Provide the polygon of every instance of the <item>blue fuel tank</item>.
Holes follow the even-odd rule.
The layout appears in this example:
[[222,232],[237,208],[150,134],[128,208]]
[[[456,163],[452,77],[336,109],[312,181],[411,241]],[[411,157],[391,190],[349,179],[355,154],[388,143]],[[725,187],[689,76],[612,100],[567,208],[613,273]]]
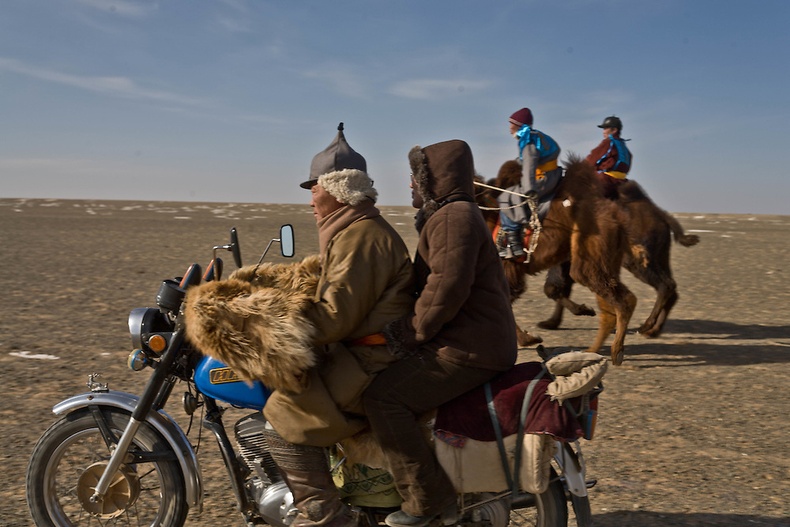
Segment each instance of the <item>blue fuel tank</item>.
[[230,404],[237,407],[262,410],[271,392],[264,384],[258,381],[249,384],[239,379],[236,373],[223,363],[210,357],[204,357],[199,363],[194,375],[195,384],[202,393],[210,397]]

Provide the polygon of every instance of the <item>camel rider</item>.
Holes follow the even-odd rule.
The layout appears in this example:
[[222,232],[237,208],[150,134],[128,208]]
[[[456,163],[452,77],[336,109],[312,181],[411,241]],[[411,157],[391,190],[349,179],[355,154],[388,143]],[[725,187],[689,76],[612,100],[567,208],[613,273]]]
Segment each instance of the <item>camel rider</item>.
[[510,133],[517,139],[519,155],[518,159],[522,165],[522,175],[520,184],[504,189],[511,192],[502,192],[498,198],[500,213],[500,228],[504,235],[498,237],[499,256],[503,258],[517,258],[524,255],[523,241],[524,235],[524,226],[528,223],[531,213],[523,196],[531,192],[536,193],[539,204],[539,213],[542,217],[548,209],[549,201],[562,177],[563,169],[557,165],[561,149],[556,141],[546,134],[532,128],[533,116],[530,108],[522,108],[509,117]]
[[598,178],[601,183],[604,196],[610,199],[617,199],[617,187],[625,181],[631,166],[631,153],[624,142],[628,139],[622,139],[620,135],[623,125],[621,119],[615,116],[608,116],[598,127],[602,129],[604,138],[598,146],[594,148],[585,160],[596,167]]

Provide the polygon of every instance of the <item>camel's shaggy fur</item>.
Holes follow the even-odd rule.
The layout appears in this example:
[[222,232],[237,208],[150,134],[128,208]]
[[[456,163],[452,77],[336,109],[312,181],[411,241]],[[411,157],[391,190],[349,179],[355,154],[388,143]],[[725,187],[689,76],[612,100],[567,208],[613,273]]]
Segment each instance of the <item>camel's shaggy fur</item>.
[[[636,298],[620,280],[620,269],[628,243],[626,226],[628,218],[625,211],[601,195],[593,167],[577,156],[572,155],[567,158],[565,176],[558,187],[545,217],[535,250],[528,262],[517,260],[504,260],[503,265],[511,290],[511,300],[517,299],[526,290],[526,275],[533,275],[565,262],[571,261],[570,275],[577,282],[588,287],[596,294],[600,311],[600,325],[596,340],[586,351],[597,352],[612,330],[617,330],[611,350],[612,362],[618,366],[623,360],[624,340],[627,326],[636,304]],[[521,178],[522,167],[518,161],[507,161],[501,167],[494,185],[499,188],[511,186]],[[484,216],[498,218],[498,211],[483,211]],[[477,195],[478,204],[486,204],[484,196]]]
[[[628,214],[627,230],[630,249],[624,256],[623,266],[637,278],[655,289],[657,294],[652,311],[637,332],[650,338],[659,336],[670,312],[678,299],[677,286],[672,273],[670,255],[673,235],[676,242],[685,247],[691,247],[699,242],[698,236],[685,233],[677,219],[666,211],[658,207],[635,181],[627,180],[618,187],[618,197],[616,201]],[[569,299],[573,281],[570,275],[570,263],[566,262],[549,270],[544,287],[545,294],[556,302],[554,311],[548,319],[538,323],[539,328],[556,329],[561,324],[563,308],[567,308],[574,314],[592,314],[590,308],[575,303]]]
[[305,309],[313,301],[321,266],[317,255],[293,264],[267,264],[244,267],[231,274],[228,279],[217,282],[210,282],[188,289],[184,308],[187,339],[203,353],[225,363],[245,381],[260,380],[269,388],[297,392],[301,391],[303,372],[317,362],[311,344],[314,328],[304,314]]

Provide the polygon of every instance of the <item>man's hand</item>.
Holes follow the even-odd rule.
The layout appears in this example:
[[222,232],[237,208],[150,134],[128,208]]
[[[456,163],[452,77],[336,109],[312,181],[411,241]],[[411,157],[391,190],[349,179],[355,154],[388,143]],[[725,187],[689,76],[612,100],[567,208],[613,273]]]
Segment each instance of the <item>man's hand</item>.
[[393,355],[398,358],[404,358],[415,354],[419,349],[419,344],[416,340],[415,335],[415,331],[411,323],[412,313],[388,324],[382,331],[386,339],[388,348]]

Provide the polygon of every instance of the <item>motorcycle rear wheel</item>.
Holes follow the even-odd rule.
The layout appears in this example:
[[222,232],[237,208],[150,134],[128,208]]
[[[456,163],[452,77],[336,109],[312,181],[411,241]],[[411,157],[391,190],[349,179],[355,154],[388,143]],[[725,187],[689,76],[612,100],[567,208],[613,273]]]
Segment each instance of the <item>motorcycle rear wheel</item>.
[[[91,503],[88,499],[111,454],[95,420],[87,408],[70,413],[57,421],[42,435],[35,447],[28,467],[26,480],[27,496],[31,514],[38,527],[70,527],[132,525],[179,527],[184,524],[188,511],[184,481],[178,464],[175,460],[161,459],[152,462],[122,465],[102,504]],[[133,447],[142,451],[164,453],[171,449],[165,440],[150,426],[143,422],[133,441]],[[101,412],[111,431],[119,438],[129,420],[129,414],[114,408],[102,408]]]
[[552,467],[549,486],[544,493],[537,495],[530,495],[528,506],[524,507],[515,504],[511,513],[511,525],[517,525],[521,527],[568,527],[568,507],[563,483]]

